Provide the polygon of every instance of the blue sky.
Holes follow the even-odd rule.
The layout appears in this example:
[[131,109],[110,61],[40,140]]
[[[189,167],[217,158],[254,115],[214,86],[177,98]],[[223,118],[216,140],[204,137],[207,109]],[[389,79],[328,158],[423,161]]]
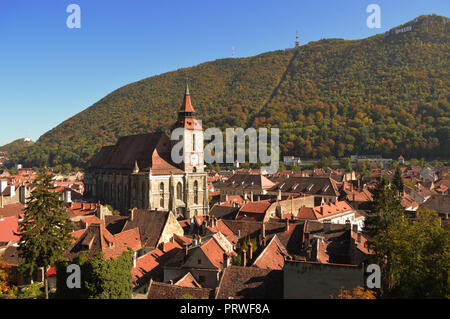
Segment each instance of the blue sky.
[[[0,0],[0,146],[20,137],[28,137],[34,140],[63,121],[88,107],[112,91],[124,85],[150,76],[212,60],[230,57],[233,45],[236,57],[250,56],[265,52],[292,47],[295,40],[295,30],[299,28],[301,44],[325,38],[358,39],[381,33],[420,15],[434,13],[450,17],[449,0],[385,0],[381,1],[349,0],[342,1],[326,0],[311,1],[301,0],[230,0],[226,1],[208,0],[181,1],[175,0],[56,0]],[[370,29],[366,26],[367,6],[372,3],[381,6],[381,29]],[[73,3],[81,7],[81,29],[70,29],[66,26],[67,6]]]

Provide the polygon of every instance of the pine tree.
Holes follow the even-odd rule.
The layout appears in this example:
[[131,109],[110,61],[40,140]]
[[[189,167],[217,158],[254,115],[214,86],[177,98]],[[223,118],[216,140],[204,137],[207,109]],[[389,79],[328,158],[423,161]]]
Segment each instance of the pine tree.
[[403,191],[404,184],[403,183],[402,175],[401,171],[399,167],[397,167],[393,178],[392,183],[394,189],[397,190],[397,191],[400,196]]
[[27,202],[27,206],[24,210],[23,221],[20,222],[18,228],[18,235],[21,236],[18,249],[20,257],[24,258],[25,262],[20,266],[19,270],[30,277],[38,268],[43,267],[44,271],[44,282],[46,299],[48,299],[48,288],[47,271],[49,267],[55,265],[62,257],[63,252],[70,247],[72,238],[71,234],[72,230],[72,224],[65,210],[64,204],[59,198],[59,193],[52,191],[56,188],[53,185],[52,176],[45,169],[36,179],[34,185],[35,188]]
[[401,234],[408,226],[408,222],[404,214],[404,209],[397,195],[397,192],[391,186],[386,178],[383,176],[376,186],[373,192],[373,201],[365,221],[364,231],[368,237],[368,246],[374,253],[372,257],[374,263],[380,265],[382,278],[381,279],[381,295],[388,295],[394,286],[394,283],[399,280],[401,265],[398,264],[398,253],[401,249],[402,243]]

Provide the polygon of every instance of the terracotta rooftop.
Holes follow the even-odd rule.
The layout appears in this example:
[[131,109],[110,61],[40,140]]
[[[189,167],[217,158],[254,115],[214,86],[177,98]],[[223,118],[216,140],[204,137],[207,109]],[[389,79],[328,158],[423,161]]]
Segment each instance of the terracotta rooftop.
[[324,218],[327,218],[344,213],[354,211],[353,207],[349,205],[346,201],[338,201],[334,203],[324,204],[320,206],[316,206],[312,208],[308,207],[304,207],[300,208],[298,213],[297,218],[301,219],[320,220]]
[[217,290],[216,299],[283,299],[283,272],[280,270],[263,269],[255,267],[249,267],[229,266],[224,271]]
[[18,202],[18,203],[4,205],[3,208],[0,208],[0,216],[7,217],[13,217],[11,216],[18,217],[24,214],[23,213],[24,206],[22,203]]
[[336,183],[329,177],[291,177],[280,179],[279,182],[269,190],[273,192],[281,190],[282,192],[297,193],[301,193],[313,195],[321,195],[338,196],[340,195],[337,189]]
[[165,225],[169,216],[169,212],[163,211],[153,211],[140,209],[136,209],[133,213],[133,219],[128,219],[125,223],[123,231],[135,228],[139,228],[140,235],[141,239],[142,247],[150,248],[151,247],[155,248],[158,243]]
[[264,249],[256,259],[253,264],[254,267],[265,269],[279,270],[283,269],[285,257],[289,255],[285,247],[278,238],[275,234],[270,241]]
[[191,272],[188,272],[183,276],[176,282],[174,284],[179,286],[186,287],[198,288],[202,288],[202,287],[195,279]]
[[177,299],[184,298],[205,299],[214,299],[214,289],[208,288],[197,288],[174,285],[159,282],[151,281],[149,287],[147,298],[150,299]]
[[164,251],[158,248],[155,249],[144,255],[137,258],[136,263],[136,267],[132,268],[132,277],[134,287],[145,285],[144,284],[148,283],[150,279],[157,280],[162,280],[163,274],[163,265],[169,258],[180,250],[181,250],[181,246],[176,243],[167,243],[164,247]]
[[14,243],[19,241],[21,237],[14,234],[18,231],[18,226],[19,220],[17,217],[12,216],[10,217],[0,217],[0,242],[10,242]]

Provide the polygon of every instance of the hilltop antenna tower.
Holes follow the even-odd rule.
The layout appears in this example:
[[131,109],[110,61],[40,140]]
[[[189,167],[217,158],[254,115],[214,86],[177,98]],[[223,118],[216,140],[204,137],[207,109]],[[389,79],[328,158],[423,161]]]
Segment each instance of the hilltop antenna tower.
[[300,47],[299,36],[299,31],[300,30],[296,29],[296,33],[295,48],[296,48]]
[[235,49],[233,45],[232,47],[232,58],[236,57],[235,56]]

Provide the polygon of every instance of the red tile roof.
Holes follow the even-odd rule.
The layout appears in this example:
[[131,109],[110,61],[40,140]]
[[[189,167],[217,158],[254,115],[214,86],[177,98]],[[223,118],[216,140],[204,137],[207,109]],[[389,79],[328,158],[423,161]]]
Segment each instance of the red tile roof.
[[173,284],[184,287],[203,288],[202,287],[195,279],[193,275],[189,272],[186,274],[176,282]]
[[138,250],[138,249],[142,248],[141,245],[140,237],[139,228],[136,227],[136,228],[121,232],[115,235],[114,236],[117,241],[124,246],[130,248],[134,251]]
[[249,202],[243,206],[240,210],[239,215],[241,215],[241,213],[260,213],[262,214],[266,212],[266,210],[270,207],[271,203],[267,200],[266,200],[261,201]]
[[177,253],[182,249],[181,246],[176,243],[169,242],[164,245],[163,250],[157,248],[142,256],[137,258],[136,263],[136,267],[132,268],[132,277],[134,287],[142,285],[146,283],[151,279],[155,280],[158,279],[162,279],[163,269],[162,267],[167,260],[172,256]]
[[325,218],[332,217],[341,213],[354,211],[353,207],[349,205],[346,201],[337,201],[336,203],[324,204],[320,206],[317,206],[313,208],[304,207],[300,208],[297,218],[302,219],[308,219],[319,220]]
[[23,206],[23,204],[19,202],[19,203],[10,204],[6,205],[5,204],[3,208],[0,208],[0,216],[7,217],[15,216],[16,217],[23,215],[24,204]]
[[200,246],[200,248],[204,253],[205,255],[214,266],[218,269],[222,269],[223,267],[224,257],[223,257],[225,252],[215,239],[212,238]]
[[21,237],[14,234],[18,231],[18,226],[19,220],[17,217],[11,216],[13,217],[6,217],[0,218],[0,242],[10,242],[14,243],[19,241]]
[[282,270],[284,265],[285,256],[288,256],[286,248],[284,246],[275,234],[267,246],[264,249],[256,259],[253,264],[253,266],[264,269]]

